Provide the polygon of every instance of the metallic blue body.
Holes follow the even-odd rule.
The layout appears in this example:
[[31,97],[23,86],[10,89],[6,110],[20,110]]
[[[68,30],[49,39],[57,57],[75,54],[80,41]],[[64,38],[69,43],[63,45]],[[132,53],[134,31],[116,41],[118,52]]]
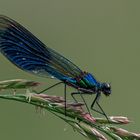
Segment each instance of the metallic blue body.
[[66,83],[71,86],[76,88],[80,90],[85,89],[83,90],[89,89],[92,93],[93,91],[94,93],[95,89],[100,89],[101,85],[94,77],[92,74],[84,72],[80,69],[74,64],[66,58],[49,48],[38,39],[32,34],[22,26],[13,20],[9,18],[4,16],[0,16],[0,50],[2,54],[6,56],[10,61],[18,67],[23,70],[31,73],[37,75],[45,77],[52,77],[52,76]]

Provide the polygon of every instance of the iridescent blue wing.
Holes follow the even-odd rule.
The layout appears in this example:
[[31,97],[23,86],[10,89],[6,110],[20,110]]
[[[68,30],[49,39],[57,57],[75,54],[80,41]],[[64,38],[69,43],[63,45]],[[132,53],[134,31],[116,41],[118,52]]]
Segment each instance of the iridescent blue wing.
[[31,33],[22,26],[13,20],[9,18],[4,16],[0,16],[0,51],[14,64],[18,67],[23,70],[40,76],[47,77],[49,76],[47,75],[53,76],[60,80],[64,80],[68,78],[72,78],[72,79],[79,75],[80,75],[81,71],[77,66],[67,59],[53,50],[49,48],[45,45]]

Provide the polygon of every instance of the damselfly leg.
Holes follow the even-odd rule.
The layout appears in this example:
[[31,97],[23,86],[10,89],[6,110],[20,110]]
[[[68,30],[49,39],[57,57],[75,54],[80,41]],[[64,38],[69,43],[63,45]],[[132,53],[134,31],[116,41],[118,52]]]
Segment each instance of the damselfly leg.
[[[99,102],[100,93],[97,93],[95,98],[91,105],[91,109],[96,112],[100,114],[105,116],[108,121],[109,121],[109,120],[106,114],[100,105]],[[75,92],[71,93],[72,98],[76,101],[74,102],[78,102],[74,95],[80,94],[80,95],[86,106],[88,113],[91,114],[88,106],[83,96],[81,95],[86,94],[90,95],[89,94],[91,95],[91,93]],[[93,108],[95,104],[96,103],[100,110],[100,111]]]
[[39,92],[36,93],[39,94],[40,94],[56,86],[62,83],[65,83],[63,82],[59,82],[55,84]]
[[66,91],[67,93],[66,88],[66,83],[62,82],[59,82],[55,84],[37,93],[38,94],[40,94],[50,89],[63,83],[64,83],[64,99],[65,113],[65,117],[66,115],[66,93],[67,95]]
[[[108,117],[100,105],[99,102],[100,94],[102,93],[97,93],[95,98],[91,105],[91,109],[96,112],[100,114],[105,116],[108,121],[109,121]],[[101,111],[94,109],[94,107],[95,103],[96,103],[100,110]]]
[[73,98],[77,104],[78,101],[75,97],[74,95],[78,95],[76,94],[80,95],[84,103],[89,114],[91,115],[89,108],[83,96],[83,94],[87,94],[89,93],[76,92],[72,92],[71,94],[72,98]]

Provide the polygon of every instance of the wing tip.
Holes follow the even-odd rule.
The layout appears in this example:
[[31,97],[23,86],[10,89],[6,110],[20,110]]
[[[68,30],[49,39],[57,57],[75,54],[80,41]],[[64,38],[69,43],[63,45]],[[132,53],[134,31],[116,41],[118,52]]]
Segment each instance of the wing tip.
[[0,32],[7,29],[8,28],[10,28],[13,23],[13,20],[10,18],[4,15],[0,15]]
[[0,15],[0,22],[3,21],[7,20],[11,20],[8,16],[2,15]]

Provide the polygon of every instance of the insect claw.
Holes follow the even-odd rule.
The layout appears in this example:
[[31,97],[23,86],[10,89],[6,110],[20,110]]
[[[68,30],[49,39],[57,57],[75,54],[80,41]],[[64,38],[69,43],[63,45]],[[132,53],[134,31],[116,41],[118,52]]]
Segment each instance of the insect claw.
[[13,95],[16,95],[16,89],[13,89]]
[[32,94],[28,88],[26,91],[26,101],[27,99],[29,103],[30,103],[33,92]]

